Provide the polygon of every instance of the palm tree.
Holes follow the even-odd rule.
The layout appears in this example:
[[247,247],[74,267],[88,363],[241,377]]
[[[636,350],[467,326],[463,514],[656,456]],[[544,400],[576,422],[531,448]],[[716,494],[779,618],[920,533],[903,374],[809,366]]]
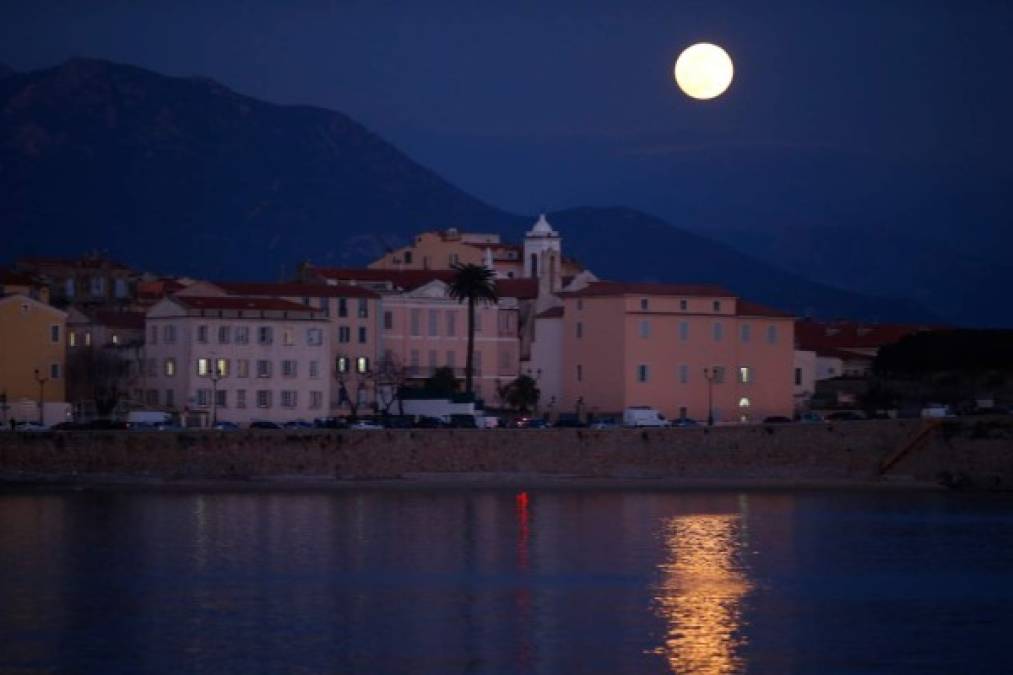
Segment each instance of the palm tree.
[[467,301],[468,305],[468,335],[465,376],[465,390],[468,395],[473,393],[474,346],[475,326],[475,308],[477,303],[484,303],[495,304],[498,300],[495,288],[494,273],[489,269],[481,265],[455,263],[452,267],[455,272],[455,276],[449,285],[449,293],[451,298],[456,299],[459,303]]

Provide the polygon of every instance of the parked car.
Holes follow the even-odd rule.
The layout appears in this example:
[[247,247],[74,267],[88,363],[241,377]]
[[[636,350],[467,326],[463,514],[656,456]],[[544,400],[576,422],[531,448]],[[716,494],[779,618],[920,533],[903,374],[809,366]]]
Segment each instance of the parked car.
[[864,420],[865,416],[858,411],[850,410],[845,410],[841,411],[836,411],[829,413],[826,417],[826,421],[851,421]]
[[217,422],[211,427],[215,430],[224,431],[235,431],[240,429],[239,425],[233,422],[221,420]]
[[625,409],[623,413],[623,425],[630,427],[661,427],[668,426],[668,422],[663,415],[657,410],[649,406],[633,406]]
[[301,419],[297,419],[286,422],[282,425],[284,429],[295,430],[313,429],[313,424]]
[[272,421],[260,420],[258,421],[252,421],[249,425],[249,429],[272,430],[278,430],[282,429],[281,425]]
[[528,421],[524,428],[533,429],[544,429],[551,428],[553,425],[549,422],[543,418],[533,418],[528,420]]
[[344,429],[348,428],[348,422],[344,417],[333,417],[320,418],[314,419],[314,426],[318,428],[335,429]]
[[173,414],[163,411],[137,410],[128,412],[126,423],[127,429],[152,429],[160,425],[169,424],[173,422]]
[[384,430],[383,426],[373,421],[363,419],[350,424],[349,429],[356,430]]
[[818,413],[810,411],[801,413],[799,417],[799,421],[803,423],[816,423],[823,422],[824,420],[823,416]]
[[791,419],[785,416],[768,416],[763,419],[763,424],[788,424],[793,423]]
[[49,431],[49,427],[34,421],[22,421],[24,422],[17,423],[15,427],[15,431],[20,432],[44,432]]
[[422,429],[444,428],[448,425],[441,418],[430,416],[419,416],[414,423],[414,427]]
[[676,419],[671,422],[671,426],[681,428],[700,427],[700,423],[695,420],[691,418],[681,417]]

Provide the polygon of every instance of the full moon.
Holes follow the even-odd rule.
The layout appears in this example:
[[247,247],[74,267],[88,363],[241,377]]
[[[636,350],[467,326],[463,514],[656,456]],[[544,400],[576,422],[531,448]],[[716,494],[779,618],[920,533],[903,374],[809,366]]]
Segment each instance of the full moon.
[[674,73],[675,79],[680,89],[687,95],[693,98],[702,100],[713,99],[726,91],[732,80],[734,71],[732,61],[726,51],[717,45],[706,43],[697,43],[684,50],[675,62]]

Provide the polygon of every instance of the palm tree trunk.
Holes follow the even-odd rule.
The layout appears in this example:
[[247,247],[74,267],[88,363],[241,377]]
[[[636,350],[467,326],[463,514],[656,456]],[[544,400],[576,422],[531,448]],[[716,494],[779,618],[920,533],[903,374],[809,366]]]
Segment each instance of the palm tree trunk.
[[475,301],[474,297],[468,297],[468,335],[466,359],[465,388],[466,393],[470,395],[473,391],[474,342],[475,334]]

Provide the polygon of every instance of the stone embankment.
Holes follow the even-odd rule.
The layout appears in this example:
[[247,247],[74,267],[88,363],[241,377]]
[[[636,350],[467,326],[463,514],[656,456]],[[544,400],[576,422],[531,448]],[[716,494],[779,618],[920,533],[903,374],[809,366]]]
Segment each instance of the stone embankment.
[[1013,418],[971,418],[938,423],[930,430],[922,420],[903,420],[684,429],[416,430],[351,431],[120,432],[0,433],[0,481],[13,482],[132,480],[174,481],[284,479],[313,479],[326,482],[374,480],[445,480],[466,476],[489,482],[525,479],[731,485],[929,485],[1006,490],[1013,490]]

